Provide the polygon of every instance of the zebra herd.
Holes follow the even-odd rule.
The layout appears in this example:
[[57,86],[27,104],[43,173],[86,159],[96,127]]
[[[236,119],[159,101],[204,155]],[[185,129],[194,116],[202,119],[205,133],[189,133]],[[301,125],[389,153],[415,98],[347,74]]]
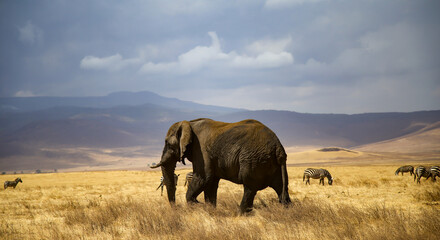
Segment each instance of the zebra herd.
[[429,167],[423,166],[418,166],[414,172],[414,167],[409,165],[406,165],[401,167],[396,170],[395,175],[397,175],[400,173],[403,175],[404,172],[408,172],[411,174],[409,175],[414,175],[414,180],[415,182],[417,178],[417,183],[420,184],[420,180],[422,176],[423,177],[427,179],[431,178],[433,182],[435,182],[437,176],[440,177],[440,167],[438,166],[433,166]]
[[[420,184],[421,176],[427,179],[431,178],[434,183],[436,181],[436,177],[440,177],[440,167],[438,166],[424,167],[426,166],[418,166],[414,172],[414,167],[410,165],[400,166],[395,172],[395,175],[397,175],[401,172],[402,176],[404,172],[409,172],[411,176],[414,175],[414,182],[417,178],[417,183]],[[324,178],[328,178],[328,184],[332,186],[333,179],[330,173],[325,169],[317,169],[309,168],[304,171],[303,179],[303,183],[306,179],[305,183],[310,185],[310,178],[316,179],[320,179],[318,183],[324,185]]]
[[[403,173],[409,172],[411,176],[414,175],[414,182],[417,178],[417,183],[421,184],[420,183],[420,178],[423,177],[427,179],[431,178],[433,182],[436,181],[436,176],[440,177],[440,167],[438,166],[424,167],[426,166],[418,166],[414,171],[414,167],[409,165],[399,167],[395,172],[395,175],[399,175],[399,172],[403,177]],[[329,186],[333,184],[333,178],[329,171],[325,169],[320,169],[308,168],[304,171],[303,178],[303,182],[310,185],[310,178],[315,179],[319,179],[319,185],[324,185],[324,179],[327,178]],[[184,186],[188,186],[191,181],[193,177],[193,171],[186,174],[185,182]],[[155,190],[162,188],[161,197],[163,192],[163,176],[161,176],[160,183],[159,187]],[[174,178],[176,186],[177,186],[178,175],[175,174]]]
[[[310,186],[310,178],[316,179],[320,179],[319,185],[320,184],[324,185],[324,178],[328,178],[328,184],[332,186],[333,180],[333,178],[327,169],[317,169],[309,168],[304,171],[303,180],[304,181],[307,177],[306,184],[307,186],[307,182]],[[186,174],[184,186],[189,186],[192,180],[193,176],[193,172],[190,172]],[[162,187],[161,192],[161,196],[163,195],[164,179],[162,175],[160,179],[160,184],[157,188],[156,190],[157,190]],[[176,187],[177,185],[178,177],[180,174],[178,175],[174,174],[174,179]]]
[[[431,178],[434,183],[436,181],[436,177],[440,177],[440,167],[438,166],[424,167],[426,166],[418,166],[414,171],[414,167],[410,165],[400,166],[395,172],[395,175],[399,175],[400,172],[403,177],[403,173],[409,172],[411,176],[414,175],[414,182],[417,178],[417,183],[420,184],[420,179],[423,177],[427,179]],[[320,169],[308,168],[304,171],[303,178],[303,182],[310,185],[310,178],[315,179],[319,179],[319,184],[324,185],[324,179],[327,178],[328,180],[328,184],[332,186],[333,178],[329,171],[325,169]],[[18,183],[22,182],[21,178],[17,178],[13,181],[4,181],[4,189],[11,187],[15,189]],[[193,176],[193,171],[186,174],[184,186],[188,186],[192,180]],[[156,190],[161,189],[161,197],[163,194],[164,180],[164,176],[161,176],[159,185]],[[174,174],[174,180],[176,187],[177,185],[178,178],[180,174]]]

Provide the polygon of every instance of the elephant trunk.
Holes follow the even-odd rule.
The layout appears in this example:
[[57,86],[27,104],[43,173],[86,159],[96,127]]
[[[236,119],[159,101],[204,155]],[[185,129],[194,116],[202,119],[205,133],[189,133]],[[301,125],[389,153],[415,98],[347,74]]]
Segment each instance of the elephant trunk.
[[165,187],[166,185],[168,199],[170,203],[175,203],[175,199],[176,187],[174,180],[174,176],[175,168],[176,164],[174,162],[174,166],[162,166],[162,173],[164,177],[164,181]]
[[176,165],[176,161],[166,161],[170,159],[168,159],[164,161],[163,160],[158,164],[150,168],[156,168],[160,166],[162,171],[162,176],[164,177],[163,182],[166,188],[167,192],[168,199],[171,204],[175,203],[176,184],[175,183],[174,176]]
[[164,176],[163,182],[167,190],[168,199],[170,203],[174,203],[175,201],[175,197],[176,187],[174,177],[175,170],[178,157],[175,156],[172,151],[166,147],[165,147],[162,155],[161,160],[157,165],[150,167],[152,168],[156,168],[161,167],[162,173],[163,178]]

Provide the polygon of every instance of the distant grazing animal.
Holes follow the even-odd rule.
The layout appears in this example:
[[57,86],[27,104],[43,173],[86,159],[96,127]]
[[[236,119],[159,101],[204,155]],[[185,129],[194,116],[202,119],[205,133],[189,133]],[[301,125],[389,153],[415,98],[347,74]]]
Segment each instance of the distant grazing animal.
[[319,184],[325,185],[324,184],[324,178],[327,177],[329,186],[330,185],[332,185],[333,179],[330,173],[325,169],[317,169],[309,168],[304,171],[303,179],[303,183],[306,177],[307,178],[306,183],[307,185],[307,182],[310,186],[310,178],[316,179],[320,179]]
[[[156,190],[159,190],[157,189],[161,188],[161,196],[163,195],[164,181],[164,177],[162,176],[161,175],[160,184],[157,188]],[[175,186],[177,186],[178,176],[180,176],[180,174],[176,175],[177,174],[174,174],[174,178]]]
[[431,174],[433,179],[431,180],[436,181],[436,178],[437,176],[440,177],[440,167],[438,166],[432,166],[430,169]]
[[430,168],[429,168],[422,166],[418,166],[415,171],[414,179],[415,181],[417,177],[417,183],[420,184],[420,178],[422,177],[426,177],[424,178],[428,179],[432,176]]
[[403,177],[403,173],[405,172],[409,172],[411,176],[414,174],[414,167],[410,165],[404,165],[406,166],[402,166],[397,169],[395,173],[395,175],[399,175],[397,174],[401,173]]
[[5,181],[4,184],[4,189],[8,188],[9,187],[13,187],[15,189],[18,183],[21,182],[22,184],[22,182],[21,178],[17,178],[13,181]]
[[193,177],[193,172],[190,172],[186,174],[186,177],[184,186],[188,185],[188,187],[191,182]]

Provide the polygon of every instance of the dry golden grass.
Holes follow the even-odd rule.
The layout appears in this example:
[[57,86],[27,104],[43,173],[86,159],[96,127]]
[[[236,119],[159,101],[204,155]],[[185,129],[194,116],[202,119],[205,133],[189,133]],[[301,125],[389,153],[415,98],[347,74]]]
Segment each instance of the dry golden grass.
[[[188,206],[185,202],[185,192],[183,176],[190,170],[179,170],[180,176],[177,192],[177,205],[172,207],[167,203],[166,196],[160,196],[160,191],[155,190],[159,183],[161,173],[157,171],[126,171],[86,172],[20,175],[23,181],[14,189],[0,190],[0,239],[330,239],[437,239],[440,231],[440,183],[423,180],[418,186],[409,175],[401,176],[393,176],[397,166],[326,166],[335,178],[334,186],[318,186],[318,180],[311,179],[311,185],[305,185],[302,180],[304,167],[289,167],[289,187],[293,203],[288,209],[278,204],[275,192],[270,188],[258,193],[255,200],[255,210],[248,216],[240,216],[238,206],[242,196],[242,186],[221,180],[220,184],[217,208],[202,204]],[[1,182],[15,179],[16,175],[0,175]],[[203,202],[202,194],[198,200]]]

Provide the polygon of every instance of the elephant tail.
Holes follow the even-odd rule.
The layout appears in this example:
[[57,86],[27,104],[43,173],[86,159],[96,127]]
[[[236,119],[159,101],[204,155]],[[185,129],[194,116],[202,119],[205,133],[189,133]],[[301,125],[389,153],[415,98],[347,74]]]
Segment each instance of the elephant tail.
[[283,188],[282,190],[281,201],[283,204],[287,204],[291,202],[288,192],[288,178],[286,162],[284,162],[281,166],[282,178]]
[[286,204],[290,203],[291,201],[288,192],[288,180],[287,165],[286,161],[287,159],[287,155],[285,151],[280,142],[279,141],[276,150],[276,156],[278,164],[280,164],[281,168],[282,186],[281,203]]

